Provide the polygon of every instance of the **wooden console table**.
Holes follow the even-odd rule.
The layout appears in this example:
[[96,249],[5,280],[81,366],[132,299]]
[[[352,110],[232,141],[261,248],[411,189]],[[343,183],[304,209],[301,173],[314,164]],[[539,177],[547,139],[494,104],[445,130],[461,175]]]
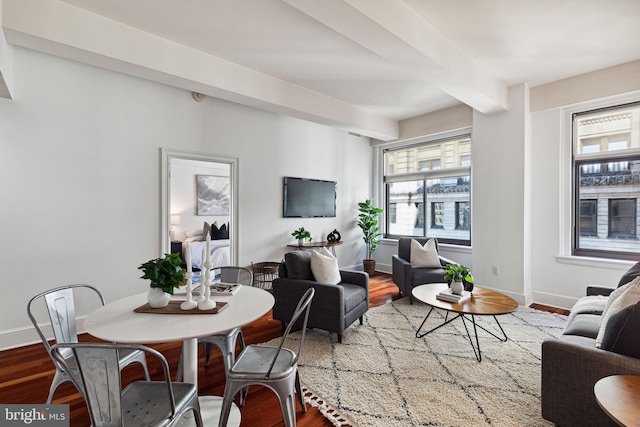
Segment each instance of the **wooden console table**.
[[286,246],[298,250],[302,250],[320,248],[325,247],[331,250],[334,256],[336,256],[335,247],[344,243],[342,241],[332,242],[322,241],[324,242],[315,242],[307,243],[302,245],[296,244],[290,244]]
[[630,375],[615,375],[600,379],[594,386],[594,393],[597,401],[600,406],[607,414],[621,426],[637,426],[640,419],[640,376]]

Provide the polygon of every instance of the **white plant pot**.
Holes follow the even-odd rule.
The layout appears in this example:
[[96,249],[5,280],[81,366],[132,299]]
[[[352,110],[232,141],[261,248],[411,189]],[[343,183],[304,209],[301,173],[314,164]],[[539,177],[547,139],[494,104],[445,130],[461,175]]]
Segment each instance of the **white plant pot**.
[[462,282],[452,282],[451,285],[451,291],[452,293],[457,295],[461,295],[464,289]]
[[298,244],[299,246],[303,246],[305,243],[305,239],[298,239]]
[[151,308],[161,308],[167,306],[170,300],[171,296],[170,294],[163,291],[159,288],[150,288],[147,297],[148,303]]

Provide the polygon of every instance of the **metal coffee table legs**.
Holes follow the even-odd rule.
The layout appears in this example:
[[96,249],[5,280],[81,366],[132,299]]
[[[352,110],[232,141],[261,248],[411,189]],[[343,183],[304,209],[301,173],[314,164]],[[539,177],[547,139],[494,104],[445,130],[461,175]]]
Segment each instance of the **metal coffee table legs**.
[[[482,358],[477,330],[478,327],[502,342],[506,342],[508,338],[496,316],[492,316],[499,328],[503,336],[501,337],[488,330],[482,326],[477,324],[475,320],[475,316],[471,314],[470,318],[460,313],[450,319],[448,318],[449,312],[446,312],[445,321],[439,325],[425,332],[421,333],[420,332],[429,317],[434,309],[432,306],[431,308],[415,334],[417,338],[421,338],[434,331],[450,323],[456,319],[461,318],[468,338],[477,360],[481,362]],[[475,340],[475,344],[468,327],[466,322],[472,322]]]

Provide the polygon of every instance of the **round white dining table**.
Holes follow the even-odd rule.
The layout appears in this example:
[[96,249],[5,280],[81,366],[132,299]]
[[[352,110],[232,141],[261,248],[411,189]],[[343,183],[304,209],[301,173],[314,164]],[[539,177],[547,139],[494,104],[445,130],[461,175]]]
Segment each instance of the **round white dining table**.
[[[227,306],[217,314],[185,314],[139,313],[133,310],[147,303],[147,293],[133,295],[104,305],[89,314],[84,321],[85,330],[94,337],[107,341],[121,343],[154,344],[179,341],[183,341],[184,381],[198,385],[198,359],[197,342],[198,338],[223,332],[255,321],[266,313],[273,307],[274,297],[268,292],[259,288],[241,285],[240,290],[235,295],[211,297],[214,301],[227,302]],[[217,425],[223,397],[215,396],[199,396],[204,425]],[[228,426],[238,426],[240,422],[240,411],[234,403],[229,419]],[[172,300],[185,300],[184,296],[173,295]],[[185,419],[185,425],[192,424],[191,420]]]

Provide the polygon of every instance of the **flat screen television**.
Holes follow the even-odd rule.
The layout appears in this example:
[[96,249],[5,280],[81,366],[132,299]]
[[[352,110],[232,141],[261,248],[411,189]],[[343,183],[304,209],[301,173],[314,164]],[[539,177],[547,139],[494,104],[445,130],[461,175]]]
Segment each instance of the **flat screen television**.
[[284,177],[283,196],[284,203],[283,210],[284,217],[296,217],[300,218],[313,217],[336,217],[336,182],[323,180],[291,177]]

